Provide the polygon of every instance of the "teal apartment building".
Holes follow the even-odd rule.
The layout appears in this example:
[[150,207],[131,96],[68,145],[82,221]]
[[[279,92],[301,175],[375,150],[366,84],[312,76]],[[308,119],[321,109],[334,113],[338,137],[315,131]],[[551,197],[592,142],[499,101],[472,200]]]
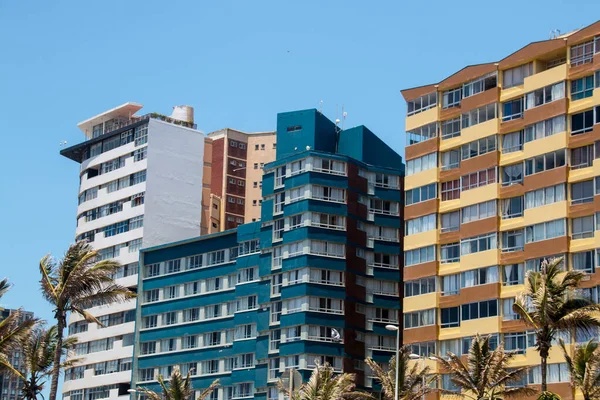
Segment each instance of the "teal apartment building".
[[139,298],[136,324],[132,388],[145,387],[158,390],[157,375],[169,376],[175,365],[185,374],[191,371],[194,387],[199,391],[218,378],[221,387],[213,393],[211,400],[255,399],[274,400],[283,398],[275,386],[280,375],[289,367],[298,370],[306,381],[316,364],[327,362],[339,371],[356,373],[359,386],[373,388],[373,381],[363,361],[367,356],[386,363],[396,348],[396,333],[384,329],[387,324],[398,325],[402,299],[403,176],[404,165],[400,156],[363,125],[343,130],[315,109],[280,113],[277,120],[277,160],[264,166],[261,220],[242,225],[235,229],[142,250],[140,258]]

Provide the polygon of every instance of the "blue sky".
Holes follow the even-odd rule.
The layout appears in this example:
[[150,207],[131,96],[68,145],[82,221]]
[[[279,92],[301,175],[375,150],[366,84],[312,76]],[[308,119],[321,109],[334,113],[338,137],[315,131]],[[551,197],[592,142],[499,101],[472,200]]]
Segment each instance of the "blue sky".
[[566,32],[594,22],[600,15],[600,3],[596,0],[505,1],[501,3],[474,1],[209,1],[16,1],[0,1],[0,165],[2,190],[0,197],[0,277],[9,277],[15,287],[2,301],[6,307],[22,306],[49,320],[53,315],[38,293],[38,260],[48,252],[60,257],[74,237],[79,164],[59,156],[59,142],[66,140],[70,146],[84,140],[75,124],[105,110],[130,100],[144,104],[146,112],[170,113],[172,105],[187,104],[194,106],[197,126],[206,133],[226,126],[247,131],[274,130],[277,112],[318,107],[322,99],[324,114],[335,120],[337,104],[348,112],[346,127],[365,124],[403,155],[405,104],[398,90],[438,81],[466,65],[498,60],[532,41],[547,39],[552,28]]

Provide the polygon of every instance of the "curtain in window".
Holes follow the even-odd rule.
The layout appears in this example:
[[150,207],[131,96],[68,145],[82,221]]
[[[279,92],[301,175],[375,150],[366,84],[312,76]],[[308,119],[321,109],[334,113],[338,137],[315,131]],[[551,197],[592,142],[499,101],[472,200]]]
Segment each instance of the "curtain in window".
[[558,83],[553,85],[551,90],[552,100],[553,101],[563,98],[564,98],[565,94],[564,91],[564,82],[560,82]]

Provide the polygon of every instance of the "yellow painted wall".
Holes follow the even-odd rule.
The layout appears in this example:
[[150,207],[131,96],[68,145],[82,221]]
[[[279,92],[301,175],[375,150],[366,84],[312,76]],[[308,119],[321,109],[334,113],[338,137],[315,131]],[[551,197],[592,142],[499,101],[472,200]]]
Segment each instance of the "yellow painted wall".
[[523,151],[525,159],[531,158],[539,155],[562,149],[567,147],[568,137],[567,132],[563,132],[532,141],[524,144],[524,149]]
[[[523,150],[519,150],[521,151],[517,151],[508,153],[502,153],[500,154],[499,165],[502,166],[514,164],[521,161],[522,162],[525,158],[525,154]],[[501,137],[500,140],[502,140]]]
[[460,332],[463,337],[473,336],[477,334],[488,334],[500,332],[501,324],[501,317],[490,317],[486,318],[482,318],[466,321],[461,321]]
[[430,109],[407,117],[406,116],[405,129],[407,132],[413,129],[436,121],[438,116],[438,107],[434,107]]
[[567,80],[568,64],[564,64],[559,66],[543,71],[527,77],[524,80],[524,91],[527,93],[554,83]]
[[566,218],[568,214],[568,201],[562,201],[538,207],[524,210],[524,217],[526,225],[531,225],[542,222],[549,221],[556,219],[562,218]]
[[461,130],[461,137],[463,143],[467,143],[478,139],[487,137],[498,133],[499,127],[499,118],[495,118],[487,121]]
[[499,264],[499,258],[500,252],[497,248],[485,251],[461,256],[460,265],[461,263],[462,270],[470,270],[472,269],[486,266],[497,265]]
[[461,202],[460,197],[459,199],[443,201],[440,201],[439,206],[439,213],[443,213],[460,209],[461,205]]
[[435,244],[438,240],[438,230],[434,228],[434,230],[406,236],[404,238],[404,250],[406,251],[417,248],[423,247],[431,244]]
[[464,207],[476,204],[497,198],[500,186],[500,185],[496,183],[494,184],[490,184],[473,189],[461,192],[460,202],[460,206]]
[[572,169],[569,171],[568,180],[569,183],[574,182],[578,182],[591,179],[597,175],[594,166],[587,167],[576,169]]
[[462,271],[461,265],[459,261],[455,263],[440,263],[439,266],[438,275],[441,276],[450,275],[458,273]]
[[524,289],[524,285],[513,285],[511,286],[503,286],[501,287],[500,296],[502,298],[512,298],[516,297],[516,295],[521,293]]
[[439,181],[439,168],[433,168],[428,170],[424,171],[405,177],[405,190],[408,190],[425,185]]
[[502,102],[522,96],[526,93],[524,89],[524,85],[519,85],[521,86],[517,86],[506,89],[502,89],[500,95],[500,101]]
[[455,148],[459,146],[463,143],[461,136],[451,138],[447,139],[441,139],[440,141],[440,145],[439,147],[441,152],[449,150]]
[[570,114],[579,112],[600,104],[600,88],[596,88],[593,92],[593,96],[586,98],[568,102],[569,104],[568,113]]
[[[518,218],[502,219],[500,221],[500,231],[504,231],[513,230],[520,228],[522,228],[526,225],[524,217],[516,217]],[[499,201],[502,202],[502,200]]]
[[439,308],[439,299],[440,293],[435,292],[422,295],[407,297],[404,298],[403,303],[403,312],[410,312],[412,311],[429,309],[434,307]]

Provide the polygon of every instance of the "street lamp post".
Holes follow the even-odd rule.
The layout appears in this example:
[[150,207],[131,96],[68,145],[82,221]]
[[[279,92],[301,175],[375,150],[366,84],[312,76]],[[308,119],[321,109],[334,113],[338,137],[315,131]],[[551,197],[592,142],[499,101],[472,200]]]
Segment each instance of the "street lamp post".
[[137,400],[141,399],[140,398],[140,393],[135,389],[128,389],[127,392],[131,394],[132,395],[133,395],[137,393]]
[[396,331],[396,362],[395,393],[395,400],[399,400],[399,366],[399,360],[400,338],[400,330],[398,326],[389,324],[385,326],[386,329],[392,331]]

